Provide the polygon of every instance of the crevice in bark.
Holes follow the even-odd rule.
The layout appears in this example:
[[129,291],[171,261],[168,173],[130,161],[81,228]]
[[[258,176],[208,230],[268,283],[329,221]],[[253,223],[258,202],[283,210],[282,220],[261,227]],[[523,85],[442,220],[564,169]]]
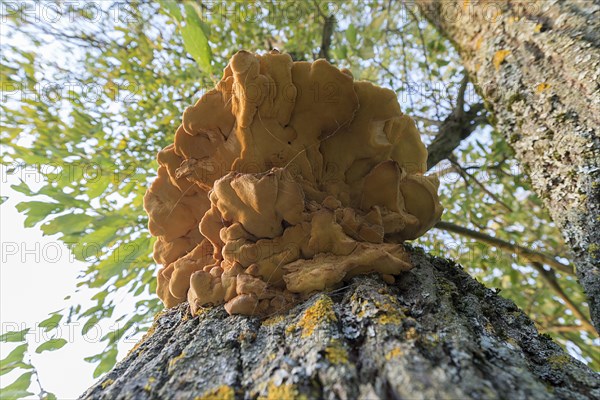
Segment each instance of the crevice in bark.
[[[600,103],[594,100],[600,97],[600,6],[593,2],[542,0],[527,4],[517,0],[495,3],[498,14],[492,21],[484,12],[486,2],[477,2],[416,0],[416,2],[427,19],[455,45],[474,84],[491,114],[490,119],[514,150],[517,159],[531,180],[533,188],[544,203],[572,251],[572,258],[577,268],[577,276],[589,300],[591,318],[597,331],[600,327],[600,237],[600,184],[600,136],[597,131],[600,124]],[[444,12],[453,8],[462,12],[448,19]]]
[[600,396],[600,381],[597,374],[565,353],[558,345],[536,331],[534,324],[512,303],[475,281],[453,262],[428,256],[418,249],[409,248],[415,269],[400,276],[394,284],[387,284],[378,275],[356,276],[344,287],[326,294],[316,294],[285,314],[262,321],[254,317],[228,316],[222,307],[214,307],[195,317],[188,315],[186,304],[167,310],[157,318],[153,332],[108,374],[81,397],[87,399],[183,399],[196,398],[253,399],[261,397],[304,396],[309,399],[435,398],[586,399]]

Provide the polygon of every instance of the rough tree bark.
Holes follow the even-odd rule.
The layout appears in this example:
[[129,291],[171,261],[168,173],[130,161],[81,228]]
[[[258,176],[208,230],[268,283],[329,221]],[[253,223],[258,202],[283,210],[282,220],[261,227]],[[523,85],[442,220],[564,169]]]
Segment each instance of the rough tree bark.
[[395,284],[387,284],[377,276],[357,276],[346,286],[327,293],[316,294],[284,315],[262,320],[254,317],[228,316],[221,307],[210,308],[198,316],[190,316],[186,303],[158,315],[152,329],[134,350],[109,373],[83,395],[83,399],[285,399],[289,398],[328,399],[421,399],[442,398],[529,399],[583,399],[600,398],[600,380],[597,374],[567,354],[547,336],[538,333],[530,319],[510,301],[503,298],[474,280],[457,265],[448,260],[430,257],[418,249],[411,251],[411,259],[416,268],[400,276]]
[[515,150],[516,157],[530,177],[533,187],[544,203],[572,250],[578,278],[588,297],[591,315],[596,329],[600,330],[600,31],[600,1],[554,0],[526,1],[517,0],[497,1],[443,1],[415,0],[423,14],[447,37],[453,42],[493,118],[493,122]]

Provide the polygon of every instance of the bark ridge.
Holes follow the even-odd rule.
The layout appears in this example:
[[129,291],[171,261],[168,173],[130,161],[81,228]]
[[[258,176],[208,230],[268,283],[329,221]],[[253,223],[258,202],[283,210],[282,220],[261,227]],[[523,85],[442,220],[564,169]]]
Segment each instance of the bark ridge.
[[493,123],[513,148],[525,174],[529,175],[533,187],[562,233],[572,252],[578,278],[588,297],[591,317],[596,329],[600,332],[600,2],[587,0],[493,1],[447,1],[417,0],[416,2],[427,19],[455,45],[472,80],[485,102]]
[[191,316],[185,303],[159,314],[151,331],[130,354],[80,398],[87,399],[275,399],[293,398],[316,399],[422,399],[441,398],[530,399],[585,399],[600,398],[600,380],[598,374],[568,355],[546,335],[539,334],[531,320],[511,302],[477,282],[452,261],[428,256],[419,249],[412,249],[411,260],[417,268],[400,276],[395,284],[387,284],[378,275],[356,276],[345,286],[329,292],[316,294],[284,315],[273,316],[265,320],[243,316],[228,316],[222,307],[209,308],[197,316]]

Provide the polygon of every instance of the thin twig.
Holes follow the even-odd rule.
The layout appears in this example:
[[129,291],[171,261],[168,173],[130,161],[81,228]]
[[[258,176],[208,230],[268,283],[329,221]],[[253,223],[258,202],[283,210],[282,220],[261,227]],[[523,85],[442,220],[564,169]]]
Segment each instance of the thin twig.
[[436,120],[418,116],[411,117],[417,121],[418,121],[422,122],[427,125],[440,126],[444,123],[441,121]]
[[532,250],[523,246],[494,237],[481,232],[476,231],[445,221],[440,221],[434,226],[437,228],[462,235],[496,247],[503,250],[525,257],[530,262],[538,262],[549,266],[557,271],[570,275],[574,275],[573,269],[570,265],[566,265],[558,261],[551,256],[537,251]]
[[570,332],[574,332],[576,333],[586,329],[581,325],[557,325],[545,327],[541,325],[540,326],[539,330],[543,333],[550,332],[557,333]]
[[[408,13],[410,14],[413,19],[417,29],[422,50],[424,55],[425,61],[425,65],[429,82],[433,90],[433,82],[431,68],[429,62],[429,56],[426,43],[421,26],[419,24],[419,19],[412,9],[407,6]],[[435,94],[434,96],[434,100],[436,117],[441,120],[441,117],[439,108],[439,104],[436,100]]]
[[403,61],[404,76],[406,85],[406,88],[411,106],[411,110],[414,110],[414,103],[412,95],[412,90],[411,86],[409,82],[409,75],[407,61],[407,56],[406,52],[405,43],[403,39],[401,42],[401,46]]
[[499,204],[505,208],[508,212],[513,212],[513,209],[509,206],[496,195],[493,193],[481,182],[472,174],[467,171],[458,163],[454,157],[448,157],[449,161],[454,165],[455,165],[461,175],[465,175],[473,181],[487,194]]
[[564,302],[566,307],[572,311],[575,316],[581,321],[582,328],[587,331],[596,334],[596,331],[594,327],[583,312],[579,308],[568,296],[558,282],[554,271],[545,269],[542,263],[535,261],[536,262],[531,262],[531,264],[552,289]]

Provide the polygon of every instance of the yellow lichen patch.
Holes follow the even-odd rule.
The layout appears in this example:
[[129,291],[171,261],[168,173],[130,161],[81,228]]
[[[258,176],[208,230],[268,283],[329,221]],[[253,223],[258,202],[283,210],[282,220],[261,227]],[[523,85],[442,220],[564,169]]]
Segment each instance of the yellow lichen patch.
[[330,342],[329,346],[326,347],[325,351],[327,360],[333,364],[344,364],[348,362],[348,354],[346,350],[338,340],[334,340]]
[[[436,347],[440,344],[440,336],[437,334],[425,334],[419,338],[421,345],[426,348],[432,349]],[[415,334],[417,338],[419,336],[418,335],[415,329]]]
[[179,360],[185,356],[185,354],[183,351],[181,354],[175,357],[170,360],[169,360],[168,364],[168,368],[170,369],[174,367],[174,366]]
[[518,341],[517,341],[513,338],[510,337],[506,339],[506,342],[516,348],[519,348],[520,346]]
[[210,307],[199,307],[195,314],[197,316],[201,316],[207,313],[210,309]]
[[493,59],[493,64],[497,72],[500,68],[500,66],[511,52],[510,50],[499,50],[494,54]]
[[398,303],[396,298],[391,295],[383,292],[386,302],[374,301],[374,303],[377,308],[383,314],[378,317],[378,322],[383,325],[392,324],[400,324],[402,320],[405,316],[400,307]]
[[295,324],[291,324],[287,326],[285,330],[286,334],[291,334],[297,329],[297,325]]
[[541,24],[536,24],[534,28],[534,32],[537,33],[541,32],[541,31],[543,27],[543,25]]
[[550,88],[550,85],[546,83],[541,83],[537,85],[536,90],[539,94],[540,93],[544,91],[549,88]]
[[385,355],[386,360],[390,361],[393,357],[394,358],[398,357],[402,355],[402,351],[399,347],[395,347],[397,348],[394,348]]
[[200,396],[196,396],[194,400],[232,400],[235,398],[235,394],[234,389],[227,385],[223,385],[208,391],[204,393]]
[[475,49],[478,50],[480,49],[482,44],[483,44],[483,35],[479,35],[475,43]]
[[102,388],[103,389],[104,389],[114,383],[114,380],[112,379],[107,379],[106,381],[102,382],[101,386]]
[[418,333],[415,327],[411,327],[405,332],[405,336],[407,340],[412,340],[417,338],[418,337]]
[[363,307],[362,306],[364,303],[361,306],[361,308],[356,314],[357,318],[360,320],[362,320],[367,314],[367,308]]
[[[493,23],[497,21],[500,16],[502,15],[502,11],[500,9],[494,8],[493,13],[492,15],[487,16],[488,20]],[[516,20],[510,21],[511,23],[514,22],[518,21],[518,17]]]
[[392,324],[400,324],[402,320],[402,319],[399,313],[387,313],[382,315],[378,318],[378,322],[383,325]]
[[148,392],[152,390],[152,385],[156,380],[157,379],[153,377],[149,377],[147,382],[145,386],[144,385],[144,390],[148,391]]
[[278,386],[274,383],[270,382],[267,390],[267,395],[258,397],[259,400],[293,400],[291,399],[305,400],[307,396],[299,395],[297,390],[295,386],[291,384],[282,384]]
[[313,334],[318,325],[325,322],[330,322],[337,321],[337,318],[333,309],[333,301],[328,295],[322,295],[314,304],[305,311],[297,325],[298,327],[302,328],[302,337],[307,337]]
[[[361,309],[356,312],[356,315],[359,320],[368,317],[377,316],[376,320],[380,325],[395,324],[399,324],[406,316],[404,313],[405,309],[398,302],[396,298],[383,289],[382,289],[377,292],[382,295],[383,301],[379,298],[360,302]],[[354,299],[353,302],[359,302],[359,299]]]
[[244,331],[240,333],[238,337],[238,341],[242,342],[243,341],[252,341],[256,339],[256,333],[254,332],[248,331]]
[[265,326],[272,326],[277,324],[283,321],[284,319],[285,318],[281,315],[279,315],[267,319],[262,322],[262,325]]
[[565,365],[570,363],[571,361],[571,357],[565,354],[561,354],[563,355],[557,355],[549,357],[547,363],[554,369],[560,369],[564,368]]

